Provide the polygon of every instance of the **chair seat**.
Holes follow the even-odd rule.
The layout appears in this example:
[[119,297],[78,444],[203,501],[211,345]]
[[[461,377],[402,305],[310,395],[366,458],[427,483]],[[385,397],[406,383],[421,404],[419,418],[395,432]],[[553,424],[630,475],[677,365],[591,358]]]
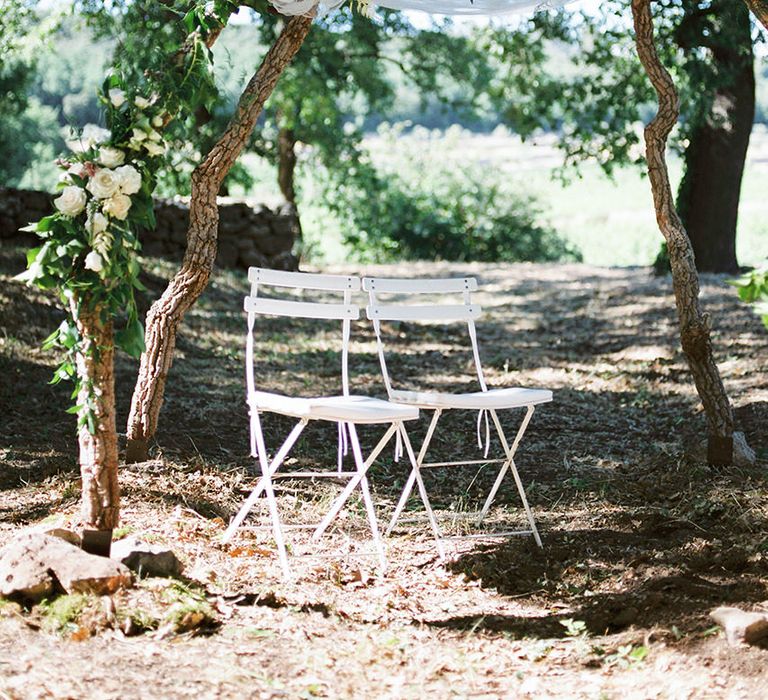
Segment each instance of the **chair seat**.
[[389,423],[393,421],[418,419],[418,407],[405,406],[372,397],[356,395],[306,398],[285,396],[268,392],[253,392],[251,398],[257,409],[313,420],[343,421],[360,424]]
[[520,387],[493,389],[484,392],[456,393],[430,392],[393,390],[390,397],[393,402],[431,409],[443,408],[466,409],[501,409],[528,406],[552,401],[552,391],[540,389],[528,389]]

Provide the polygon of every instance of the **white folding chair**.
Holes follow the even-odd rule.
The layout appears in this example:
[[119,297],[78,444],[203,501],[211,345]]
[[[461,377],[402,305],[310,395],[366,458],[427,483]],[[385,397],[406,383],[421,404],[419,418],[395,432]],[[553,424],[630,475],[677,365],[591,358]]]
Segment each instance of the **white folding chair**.
[[[479,514],[477,526],[484,520],[507,473],[511,470],[530,529],[514,531],[467,535],[463,537],[509,536],[521,534],[532,535],[540,548],[542,544],[514,459],[515,454],[532,417],[536,405],[552,401],[552,391],[542,389],[512,388],[488,389],[479,356],[475,321],[481,314],[481,307],[471,301],[471,293],[478,291],[476,278],[440,279],[393,279],[364,277],[363,288],[369,293],[368,318],[373,322],[382,372],[389,399],[394,402],[433,411],[427,432],[386,532],[390,534],[401,515],[416,481],[421,484],[421,469],[466,465],[501,464],[500,470]],[[461,393],[394,389],[386,362],[381,325],[383,321],[407,321],[466,322],[480,391]],[[477,426],[478,446],[483,449],[481,425],[485,419],[484,459],[476,460],[433,462],[424,461],[441,415],[449,409],[478,410]],[[526,408],[525,414],[510,447],[496,410]],[[420,304],[402,303],[396,297],[425,294],[461,296],[461,304]],[[490,440],[489,415],[493,423],[505,457],[499,459],[487,459]],[[427,515],[434,531],[435,517],[425,491],[420,488]],[[388,303],[381,303],[382,295],[396,298]],[[443,555],[441,543],[442,535],[437,535],[439,551]]]
[[[360,290],[360,279],[356,277],[278,271],[250,267],[251,294],[245,298],[244,305],[247,316],[246,366],[247,398],[250,414],[251,455],[257,459],[261,469],[261,478],[224,534],[223,542],[229,541],[263,493],[266,497],[270,513],[272,529],[284,575],[290,576],[284,535],[272,481],[309,421],[324,421],[338,424],[340,444],[338,471],[294,471],[283,474],[292,478],[340,477],[348,479],[346,485],[314,532],[313,539],[318,539],[339,513],[354,490],[360,488],[370,530],[381,567],[385,566],[385,556],[366,476],[367,470],[395,434],[403,431],[403,421],[418,418],[418,408],[396,404],[380,399],[350,394],[348,366],[350,323],[359,317],[359,308],[350,303],[352,293]],[[256,390],[254,371],[254,323],[258,314],[300,318],[342,320],[341,395],[305,398],[284,395]],[[260,417],[260,412],[269,412],[297,418],[298,422],[269,462]],[[259,297],[258,293],[261,286],[343,293],[343,303],[330,303]],[[388,428],[367,459],[363,459],[356,428],[357,424],[389,424]],[[351,444],[356,470],[343,472],[341,448],[347,445],[347,435]]]

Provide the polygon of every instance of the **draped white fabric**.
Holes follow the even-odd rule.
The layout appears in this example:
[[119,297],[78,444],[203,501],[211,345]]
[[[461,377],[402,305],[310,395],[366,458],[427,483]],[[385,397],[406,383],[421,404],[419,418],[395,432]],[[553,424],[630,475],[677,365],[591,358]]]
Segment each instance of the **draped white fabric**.
[[564,4],[564,2],[551,2],[544,0],[407,0],[373,0],[376,6],[399,10],[417,10],[432,14],[451,15],[471,15],[484,16],[510,14],[532,11],[536,9]]
[[[539,9],[561,6],[571,0],[370,0],[371,9],[378,7],[400,10],[413,10],[442,15],[464,15],[489,16],[529,12]],[[341,6],[345,0],[270,0],[271,4],[284,16],[309,14],[316,6],[319,15]]]

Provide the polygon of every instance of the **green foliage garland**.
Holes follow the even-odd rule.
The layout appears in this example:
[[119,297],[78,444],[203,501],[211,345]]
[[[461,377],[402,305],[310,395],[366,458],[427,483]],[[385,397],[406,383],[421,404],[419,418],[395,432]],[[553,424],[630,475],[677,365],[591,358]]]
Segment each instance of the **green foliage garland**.
[[[55,289],[71,315],[45,340],[44,347],[64,349],[65,358],[54,374],[53,383],[75,376],[75,355],[86,347],[75,322],[82,309],[99,310],[102,320],[119,319],[119,327],[115,334],[115,345],[137,358],[144,349],[144,331],[137,312],[134,290],[140,287],[137,230],[154,226],[152,193],[157,169],[163,161],[165,146],[161,132],[168,115],[158,97],[129,92],[114,73],[105,80],[100,99],[105,107],[107,130],[89,123],[69,144],[71,152],[57,162],[62,171],[54,213],[27,227],[41,238],[43,244],[27,252],[28,268],[18,278],[44,289]],[[95,431],[92,406],[72,407],[80,416],[79,427],[86,423],[91,432]]]
[[182,109],[192,110],[206,95],[211,81],[210,50],[204,41],[211,31],[219,32],[237,6],[228,0],[168,4],[165,9],[180,20],[183,30],[165,55],[165,67],[170,62],[173,70],[152,70],[160,65],[155,60],[143,75],[112,71],[102,86],[99,99],[104,109],[106,129],[89,123],[69,143],[70,153],[56,162],[62,172],[54,205],[57,211],[26,228],[41,237],[41,245],[27,252],[27,270],[17,277],[30,285],[56,290],[69,317],[44,341],[44,347],[63,349],[65,357],[53,375],[53,384],[72,377],[76,383],[72,395],[79,402],[68,411],[79,414],[78,429],[84,426],[93,434],[97,431],[95,407],[96,389],[91,378],[76,375],[76,356],[100,351],[96,344],[82,337],[77,322],[82,312],[98,312],[102,323],[115,323],[114,344],[135,358],[144,350],[144,329],[137,312],[134,291],[141,288],[137,230],[155,227],[152,196],[158,171],[165,161],[166,144],[162,134],[176,112]]

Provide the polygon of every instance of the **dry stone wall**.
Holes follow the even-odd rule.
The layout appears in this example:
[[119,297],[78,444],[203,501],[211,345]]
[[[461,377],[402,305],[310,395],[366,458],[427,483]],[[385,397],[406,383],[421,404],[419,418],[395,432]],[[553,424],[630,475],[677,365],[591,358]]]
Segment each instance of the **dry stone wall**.
[[[288,270],[297,269],[298,261],[291,251],[300,231],[295,207],[288,202],[272,209],[264,205],[252,206],[245,202],[224,198],[219,203],[220,216],[217,264],[222,267],[239,268],[257,266]],[[53,212],[50,194],[44,192],[0,187],[0,242],[18,245],[33,245],[40,240],[32,233],[20,231],[22,227]],[[155,201],[156,230],[139,233],[145,254],[180,261],[185,249],[189,212],[187,204],[180,200],[159,200]]]

